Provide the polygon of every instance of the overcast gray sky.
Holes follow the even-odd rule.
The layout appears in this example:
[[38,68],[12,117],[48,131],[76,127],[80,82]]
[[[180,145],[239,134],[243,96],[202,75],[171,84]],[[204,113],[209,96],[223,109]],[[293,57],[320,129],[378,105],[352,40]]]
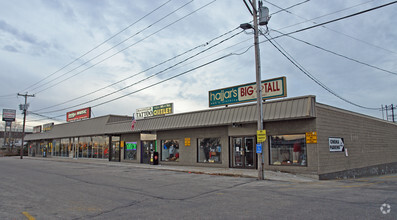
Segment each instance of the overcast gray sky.
[[[132,1],[120,0],[18,0],[12,1],[0,0],[0,109],[17,109],[17,121],[22,122],[22,116],[18,106],[25,100],[16,93],[36,94],[34,98],[29,98],[29,111],[45,116],[60,116],[56,122],[33,114],[28,115],[28,127],[51,122],[60,123],[66,119],[66,112],[92,106],[93,116],[112,114],[131,116],[138,108],[173,102],[176,113],[208,109],[208,91],[248,83],[255,82],[255,67],[252,31],[241,32],[240,23],[252,22],[252,17],[242,0],[158,0],[154,1],[136,0]],[[260,41],[262,80],[283,76],[287,78],[287,97],[315,95],[318,102],[382,119],[382,112],[366,108],[379,108],[383,105],[397,104],[397,19],[395,15],[397,3],[381,8],[290,35],[296,39],[285,36],[273,40],[282,48],[310,74],[339,97],[327,91],[299,70],[261,35]],[[270,38],[295,31],[392,2],[388,1],[344,0],[276,1],[264,1],[272,16],[268,25]],[[161,82],[182,73],[186,73],[178,77]],[[219,59],[229,54],[236,54]]]

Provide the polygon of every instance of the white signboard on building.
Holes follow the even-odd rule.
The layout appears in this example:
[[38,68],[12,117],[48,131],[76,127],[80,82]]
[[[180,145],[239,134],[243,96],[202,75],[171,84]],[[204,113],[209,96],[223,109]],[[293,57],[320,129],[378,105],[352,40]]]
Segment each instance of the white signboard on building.
[[173,103],[169,103],[165,104],[154,106],[137,109],[136,110],[136,119],[142,119],[148,117],[158,116],[170,114],[173,114]]
[[344,150],[344,142],[343,138],[337,137],[330,137],[329,140],[329,146],[330,152],[343,152]]

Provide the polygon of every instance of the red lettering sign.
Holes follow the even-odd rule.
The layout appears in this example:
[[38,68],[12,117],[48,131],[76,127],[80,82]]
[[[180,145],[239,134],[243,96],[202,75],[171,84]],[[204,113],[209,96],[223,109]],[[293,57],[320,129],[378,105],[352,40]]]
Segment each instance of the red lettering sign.
[[87,108],[78,110],[70,112],[67,113],[66,118],[67,118],[67,122],[73,121],[80,120],[88,118],[91,118],[91,108],[89,107]]
[[241,87],[240,90],[242,98],[244,96],[251,96],[254,92],[254,90],[252,86],[247,86],[249,87]]

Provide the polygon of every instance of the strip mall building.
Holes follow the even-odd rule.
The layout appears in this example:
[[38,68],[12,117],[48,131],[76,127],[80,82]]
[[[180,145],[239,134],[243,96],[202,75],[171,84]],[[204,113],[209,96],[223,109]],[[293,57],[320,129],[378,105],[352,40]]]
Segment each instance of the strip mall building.
[[[153,152],[157,152],[160,164],[188,166],[204,166],[243,169],[257,169],[256,141],[257,137],[257,109],[255,104],[244,104],[231,107],[223,107],[200,111],[151,117],[136,120],[133,131],[131,127],[132,117],[111,115],[55,125],[49,131],[27,135],[30,156],[67,157],[86,159],[102,159],[119,162],[140,163],[150,163]],[[263,106],[264,124],[267,138],[263,147],[265,169],[313,176],[320,179],[330,179],[384,174],[397,172],[397,125],[393,123],[315,102],[315,96],[305,96],[265,102]]]

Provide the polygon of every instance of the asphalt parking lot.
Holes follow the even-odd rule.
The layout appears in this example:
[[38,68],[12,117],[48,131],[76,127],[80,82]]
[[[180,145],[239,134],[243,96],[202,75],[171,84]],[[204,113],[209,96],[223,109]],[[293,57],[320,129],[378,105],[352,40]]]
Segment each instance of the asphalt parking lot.
[[357,179],[327,181],[309,180],[299,177],[294,181],[288,178],[259,181],[251,177],[228,176],[163,169],[158,169],[113,163],[91,163],[67,161],[23,159],[2,157],[0,161],[1,190],[0,219],[259,219],[397,219],[397,174]]

